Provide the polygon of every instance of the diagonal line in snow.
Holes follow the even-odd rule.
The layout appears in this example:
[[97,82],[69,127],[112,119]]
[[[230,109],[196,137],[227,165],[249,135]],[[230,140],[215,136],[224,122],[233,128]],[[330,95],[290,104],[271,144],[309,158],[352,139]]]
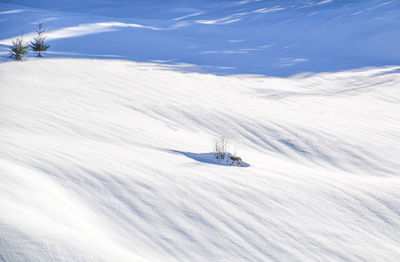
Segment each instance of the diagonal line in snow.
[[[53,40],[57,39],[68,38],[86,35],[118,30],[118,29],[123,28],[140,28],[154,30],[158,31],[159,30],[167,30],[158,27],[136,24],[131,23],[111,22],[99,22],[101,23],[81,24],[77,26],[68,27],[60,29],[47,32],[46,35],[48,40]],[[13,40],[15,40],[18,36],[11,38],[0,40],[0,44],[11,45]],[[35,32],[31,32],[31,33],[24,35],[24,40],[28,42],[33,39],[36,34]]]

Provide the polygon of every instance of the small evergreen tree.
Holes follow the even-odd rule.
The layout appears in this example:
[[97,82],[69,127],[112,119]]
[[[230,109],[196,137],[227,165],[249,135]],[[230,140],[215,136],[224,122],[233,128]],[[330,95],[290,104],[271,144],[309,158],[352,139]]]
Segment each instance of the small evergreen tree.
[[29,45],[24,45],[23,42],[23,37],[20,38],[22,39],[18,38],[12,42],[12,46],[10,48],[10,57],[16,60],[22,60],[23,58],[28,52]]
[[39,24],[37,31],[36,29],[37,35],[34,39],[34,41],[31,41],[30,46],[35,53],[36,51],[38,57],[42,57],[42,55],[50,46],[45,42],[46,36],[44,36],[44,33],[45,31],[42,25],[43,24]]

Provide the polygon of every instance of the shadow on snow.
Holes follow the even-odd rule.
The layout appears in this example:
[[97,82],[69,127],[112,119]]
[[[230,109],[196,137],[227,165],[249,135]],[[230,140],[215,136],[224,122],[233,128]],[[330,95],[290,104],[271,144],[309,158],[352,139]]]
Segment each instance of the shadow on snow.
[[[169,150],[169,152],[180,154],[181,154],[193,160],[204,163],[216,165],[225,166],[235,166],[225,160],[220,160],[215,158],[214,153],[198,153],[186,152],[175,150]],[[235,165],[238,167],[247,167],[251,166],[248,163],[244,162],[240,165]]]

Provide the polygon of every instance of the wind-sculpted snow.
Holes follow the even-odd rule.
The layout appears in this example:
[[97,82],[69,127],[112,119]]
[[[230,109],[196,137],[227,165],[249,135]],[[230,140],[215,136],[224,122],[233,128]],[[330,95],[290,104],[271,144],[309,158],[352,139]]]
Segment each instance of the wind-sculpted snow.
[[383,1],[377,0],[355,1],[334,0],[330,1],[268,0],[255,1],[195,0],[166,1],[156,0],[147,1],[127,0],[108,1],[102,0],[52,0],[38,1],[16,0],[0,0],[0,60],[7,60],[8,47],[14,39],[24,33],[25,42],[31,40],[39,23],[44,24],[51,47],[47,56],[52,57],[66,57],[93,58],[116,57],[127,60],[150,62],[154,60],[162,60],[169,64],[183,63],[196,65],[198,71],[223,75],[236,74],[257,74],[275,76],[290,76],[305,72],[333,72],[357,69],[372,66],[376,67],[398,65],[400,60],[398,49],[400,45],[400,0]]
[[[144,28],[154,30],[162,30],[162,29],[150,26],[145,26],[137,24],[130,24],[115,22],[109,22],[105,23],[82,24],[77,26],[64,28],[59,30],[51,31],[46,33],[46,40],[52,40],[66,38],[76,37],[84,35],[93,34],[110,31],[117,30],[116,28]],[[13,39],[4,39],[0,44],[6,44],[11,45]],[[31,34],[23,36],[27,39],[31,40],[35,38],[35,33],[31,33]]]
[[[170,66],[107,60],[45,59],[0,64],[0,260],[9,261],[396,261],[400,259],[400,162],[400,90],[400,67],[373,68],[362,70],[299,76],[290,78],[272,78],[242,75],[222,76],[174,71]],[[215,164],[211,157],[213,139],[222,135],[230,138],[230,153],[236,153],[250,166],[238,167]]]

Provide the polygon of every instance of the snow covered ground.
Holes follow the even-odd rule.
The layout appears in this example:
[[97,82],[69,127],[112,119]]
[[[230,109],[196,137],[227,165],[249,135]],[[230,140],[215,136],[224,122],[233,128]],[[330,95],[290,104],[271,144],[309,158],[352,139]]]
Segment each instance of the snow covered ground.
[[[229,1],[193,0],[165,1],[23,0],[0,0],[0,120],[0,261],[324,261],[400,261],[400,52],[400,1],[346,1],[342,0],[300,1],[255,0]],[[27,41],[40,21],[46,26],[51,47],[47,58],[37,59],[30,55],[25,62],[11,62],[7,60],[8,44],[23,31]],[[241,167],[228,166],[212,158],[213,140],[221,136],[231,139],[230,153],[237,153],[248,165]]]
[[[400,151],[400,76],[399,67],[391,67],[289,78],[273,78],[242,76],[218,76],[207,74],[177,72],[157,65],[107,60],[53,59],[0,63],[1,108],[0,253],[3,261],[142,261],[316,261],[395,261],[400,259]],[[212,140],[222,134],[230,138],[232,147],[251,166],[247,167],[230,167],[208,163],[207,156],[212,150]]]
[[0,52],[7,53],[11,40],[24,32],[26,41],[32,37],[38,23],[43,23],[48,31],[48,38],[52,47],[49,57],[109,58],[148,62],[154,60],[165,63],[185,63],[197,65],[196,70],[220,74],[245,73],[281,76],[287,76],[304,72],[334,72],[370,66],[398,65],[400,60],[398,48],[400,44],[400,0],[371,0],[359,1],[337,0],[247,0],[243,1],[221,0],[119,0],[115,1],[105,0],[0,0]]

